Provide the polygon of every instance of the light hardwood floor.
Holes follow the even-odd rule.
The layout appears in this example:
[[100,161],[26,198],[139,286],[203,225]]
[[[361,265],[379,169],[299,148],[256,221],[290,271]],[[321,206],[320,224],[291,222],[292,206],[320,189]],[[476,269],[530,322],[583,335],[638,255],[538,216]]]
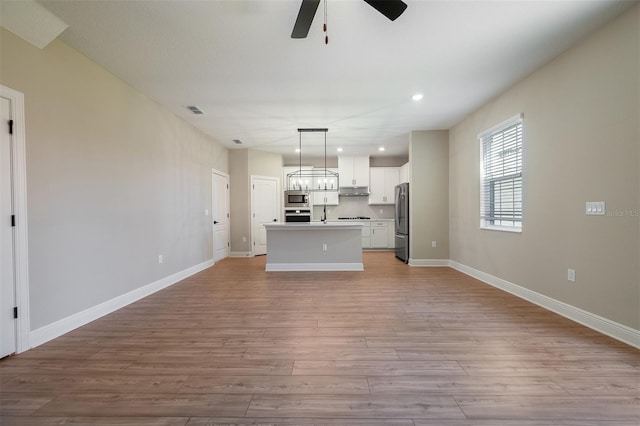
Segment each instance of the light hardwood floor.
[[0,424],[5,425],[136,425],[295,424],[492,426],[593,425],[637,426],[640,421],[640,355],[639,351],[448,268],[412,268],[396,260],[390,252],[364,254],[365,272],[288,273],[264,272],[265,258],[227,259],[186,280],[35,349],[0,361]]

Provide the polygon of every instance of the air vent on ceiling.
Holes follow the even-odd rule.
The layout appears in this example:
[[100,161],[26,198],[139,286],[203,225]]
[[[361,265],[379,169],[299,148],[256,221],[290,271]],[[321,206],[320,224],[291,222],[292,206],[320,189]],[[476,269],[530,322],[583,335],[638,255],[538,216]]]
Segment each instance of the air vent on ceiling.
[[193,105],[191,106],[186,106],[186,108],[192,112],[194,114],[201,115],[205,113],[198,107]]
[[241,140],[237,139],[233,139],[233,142],[236,144],[242,144],[243,142]]

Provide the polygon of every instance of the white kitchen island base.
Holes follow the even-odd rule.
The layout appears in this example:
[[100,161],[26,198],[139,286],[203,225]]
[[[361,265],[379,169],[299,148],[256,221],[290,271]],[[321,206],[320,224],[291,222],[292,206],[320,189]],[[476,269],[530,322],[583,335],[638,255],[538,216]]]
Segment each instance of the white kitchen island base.
[[350,223],[274,223],[265,225],[267,236],[267,258],[266,271],[363,271],[362,252],[362,225]]

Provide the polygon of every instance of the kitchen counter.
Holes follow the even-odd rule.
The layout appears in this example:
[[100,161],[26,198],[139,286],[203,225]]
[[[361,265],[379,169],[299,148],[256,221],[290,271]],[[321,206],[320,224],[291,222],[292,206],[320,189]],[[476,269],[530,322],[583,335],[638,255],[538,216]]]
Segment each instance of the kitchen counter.
[[362,230],[362,224],[350,222],[330,222],[326,223],[318,222],[310,223],[277,223],[265,224],[267,235],[267,258],[266,271],[363,271],[361,240]]
[[358,223],[350,222],[343,222],[345,221],[335,222],[329,221],[325,223],[319,221],[315,222],[299,223],[294,222],[292,223],[273,223],[265,224],[265,228],[279,229],[284,230],[298,230],[302,229],[311,230],[326,230],[336,228],[344,229],[348,229],[351,227],[359,227],[356,229],[360,229],[362,225]]

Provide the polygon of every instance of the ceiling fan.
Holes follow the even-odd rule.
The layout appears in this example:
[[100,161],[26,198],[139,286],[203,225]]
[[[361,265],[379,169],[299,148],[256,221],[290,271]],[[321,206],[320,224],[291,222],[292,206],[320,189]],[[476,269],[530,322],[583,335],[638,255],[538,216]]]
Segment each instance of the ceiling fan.
[[[290,38],[306,38],[320,2],[320,0],[302,0],[300,9]],[[401,0],[363,0],[377,10],[382,14],[392,21],[396,19],[403,13],[408,5]]]

